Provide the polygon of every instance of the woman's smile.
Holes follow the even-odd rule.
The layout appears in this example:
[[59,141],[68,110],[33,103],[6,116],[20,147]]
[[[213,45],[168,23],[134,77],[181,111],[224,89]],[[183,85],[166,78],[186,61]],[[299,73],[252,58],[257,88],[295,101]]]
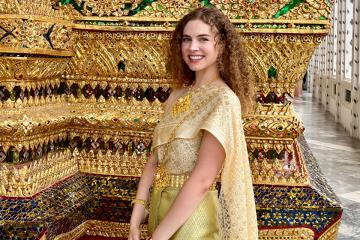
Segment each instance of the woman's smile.
[[202,55],[189,55],[190,62],[193,63],[198,63],[205,57]]

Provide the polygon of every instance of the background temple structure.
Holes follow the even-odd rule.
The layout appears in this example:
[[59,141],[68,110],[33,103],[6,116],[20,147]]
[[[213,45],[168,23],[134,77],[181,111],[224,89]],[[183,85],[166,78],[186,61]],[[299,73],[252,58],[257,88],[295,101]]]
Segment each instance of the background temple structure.
[[[302,134],[304,127],[291,102],[297,83],[302,80],[313,52],[330,30],[330,18],[333,0],[267,0],[209,1],[203,0],[179,1],[157,0],[0,0],[0,239],[75,239],[84,235],[126,237],[131,210],[130,201],[134,198],[138,179],[150,148],[152,132],[171,89],[171,80],[165,69],[165,58],[169,39],[178,19],[192,9],[200,6],[215,7],[222,10],[238,29],[248,53],[248,62],[257,87],[257,106],[253,114],[244,117],[244,125],[254,183],[260,239],[296,240],[313,239],[326,240],[335,239],[342,213],[340,204],[322,176]],[[146,225],[141,232],[146,237]]]

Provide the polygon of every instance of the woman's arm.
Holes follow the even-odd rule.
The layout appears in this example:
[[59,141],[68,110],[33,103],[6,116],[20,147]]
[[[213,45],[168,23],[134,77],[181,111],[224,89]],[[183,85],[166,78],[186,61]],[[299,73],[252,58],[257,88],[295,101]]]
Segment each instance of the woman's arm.
[[205,196],[216,177],[222,167],[225,157],[225,151],[220,142],[209,132],[205,131],[202,140],[199,152],[199,156],[196,164],[188,180],[184,184],[167,214],[155,230],[152,236],[152,240],[168,240],[185,222],[191,215]]
[[[155,173],[156,173],[157,163],[153,157],[151,154],[144,168],[142,176],[140,180],[137,192],[136,199],[146,200],[147,201],[149,197],[149,190],[153,182]],[[135,229],[139,228],[141,222],[144,217],[145,212],[144,210],[144,206],[138,205],[140,204],[135,204],[133,208],[133,211],[131,216],[130,225],[130,229],[135,228]],[[165,112],[168,111],[169,106],[170,106],[176,97],[179,93],[178,89],[174,89],[168,98],[165,103]]]
[[[153,182],[157,166],[157,162],[156,161],[152,155],[150,155],[144,168],[138,187],[136,197],[136,199],[141,199],[147,201],[149,198],[149,190]],[[133,209],[130,222],[130,229],[133,228],[138,229],[144,217],[145,212],[144,209],[146,207],[140,204],[135,204],[133,208]]]

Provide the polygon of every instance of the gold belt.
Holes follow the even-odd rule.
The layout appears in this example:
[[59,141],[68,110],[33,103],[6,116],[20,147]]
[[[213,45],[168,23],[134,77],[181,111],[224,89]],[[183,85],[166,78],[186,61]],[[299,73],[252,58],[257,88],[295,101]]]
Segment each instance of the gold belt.
[[[154,187],[160,188],[171,187],[177,188],[181,188],[187,180],[189,178],[190,174],[168,174],[165,167],[166,166],[160,165],[157,169],[154,183]],[[214,182],[209,189],[210,190],[216,190],[216,182]]]

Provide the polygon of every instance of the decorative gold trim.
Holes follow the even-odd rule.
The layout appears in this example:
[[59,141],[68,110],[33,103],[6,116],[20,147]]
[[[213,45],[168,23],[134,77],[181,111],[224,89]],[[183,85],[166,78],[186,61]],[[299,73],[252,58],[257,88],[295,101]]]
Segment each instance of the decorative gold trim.
[[314,233],[311,229],[299,227],[300,228],[291,228],[271,229],[264,229],[259,231],[259,240],[313,240],[314,238]]
[[66,57],[70,57],[74,56],[74,53],[71,51],[59,49],[60,50],[46,49],[24,49],[13,47],[0,47],[0,52],[3,53],[7,53],[26,54],[37,54],[53,56]]
[[[74,18],[75,23],[73,26],[74,29],[89,30],[114,31],[121,31],[125,32],[132,31],[136,32],[167,31],[171,32],[176,28],[171,27],[171,23],[176,23],[179,19],[173,18],[138,17],[125,17],[82,17]],[[327,20],[305,20],[307,19],[299,20],[275,19],[232,19],[231,22],[235,24],[246,24],[246,28],[242,29],[236,29],[240,32],[247,33],[269,33],[274,34],[278,33],[297,34],[327,34],[331,23]],[[253,28],[251,24],[285,24],[290,26],[286,29],[265,29]],[[303,24],[314,25],[321,25],[325,26],[325,29],[299,29],[295,26]],[[149,22],[162,25],[163,26],[137,27],[131,26],[131,23],[137,23],[139,22]],[[95,21],[103,22],[105,25],[92,25],[82,21]],[[121,26],[111,25],[117,22],[125,25]]]
[[[130,223],[122,223],[106,221],[90,220],[86,221],[69,232],[56,236],[54,240],[74,240],[80,237],[86,233],[86,235],[94,236],[111,237],[128,237],[128,230],[130,227]],[[147,225],[142,225],[140,230],[142,239],[147,236]]]
[[73,20],[78,21],[103,21],[116,22],[120,21],[139,22],[176,22],[180,19],[172,18],[168,18],[148,17],[131,17],[127,16],[119,17],[101,17],[87,16],[84,16],[80,17],[74,17]]
[[[120,32],[172,32],[176,28],[172,27],[157,26],[151,27],[140,27],[124,26],[96,25],[82,24],[76,23],[78,24],[74,24],[73,29],[82,30],[97,30],[101,31]],[[260,33],[277,34],[281,33],[282,34],[328,34],[329,30],[327,29],[298,29],[294,28],[286,29],[267,29],[251,28],[247,28],[241,29],[237,28],[237,31],[243,33]]]
[[321,25],[329,25],[330,27],[330,22],[327,20],[313,20],[301,19],[297,20],[285,19],[232,19],[231,22],[234,23],[258,23],[283,24],[287,24],[285,23],[292,24],[302,24]]
[[0,196],[15,197],[30,197],[64,179],[75,174],[79,171],[77,161],[73,158],[69,148],[63,152],[51,153],[41,159],[21,165],[1,164],[0,167]]
[[79,238],[84,235],[89,227],[89,222],[91,221],[85,221],[72,230],[66,233],[61,234],[55,237],[54,240],[74,240]]
[[328,229],[317,239],[319,240],[336,240],[337,238],[337,236],[341,222],[341,219],[340,219],[336,222]]
[[108,175],[117,176],[140,177],[145,164],[148,157],[144,153],[139,156],[135,155],[130,155],[126,152],[122,156],[118,152],[115,154],[111,154],[109,150],[105,155],[100,151],[95,155],[93,151],[89,151],[87,154],[85,150],[78,154],[77,160],[79,168],[79,172],[83,173]]
[[28,20],[32,20],[50,23],[55,23],[60,24],[71,27],[73,25],[72,20],[67,20],[63,18],[54,16],[50,17],[37,15],[19,14],[0,14],[0,20],[3,19],[7,20],[14,19]]
[[[69,232],[56,236],[54,240],[74,240],[84,235],[108,237],[127,237],[130,225],[127,223],[121,223],[105,221],[92,220],[88,220],[75,228]],[[314,233],[311,229],[307,228],[300,227],[298,228],[293,228],[271,229],[263,229],[259,231],[259,240],[314,240]],[[146,238],[147,234],[147,225],[141,225],[141,239]]]
[[[130,17],[126,16],[120,17],[98,17],[88,16],[84,16],[82,17],[74,17],[73,19],[76,21],[107,21],[114,22],[118,21],[141,22],[176,22],[180,20],[176,18],[169,18],[147,17]],[[300,20],[294,19],[295,20],[289,19],[231,19],[230,21],[233,23],[271,23],[284,24],[288,23],[293,24],[300,24],[323,25],[327,25],[331,26],[329,20],[316,20],[298,19]]]

